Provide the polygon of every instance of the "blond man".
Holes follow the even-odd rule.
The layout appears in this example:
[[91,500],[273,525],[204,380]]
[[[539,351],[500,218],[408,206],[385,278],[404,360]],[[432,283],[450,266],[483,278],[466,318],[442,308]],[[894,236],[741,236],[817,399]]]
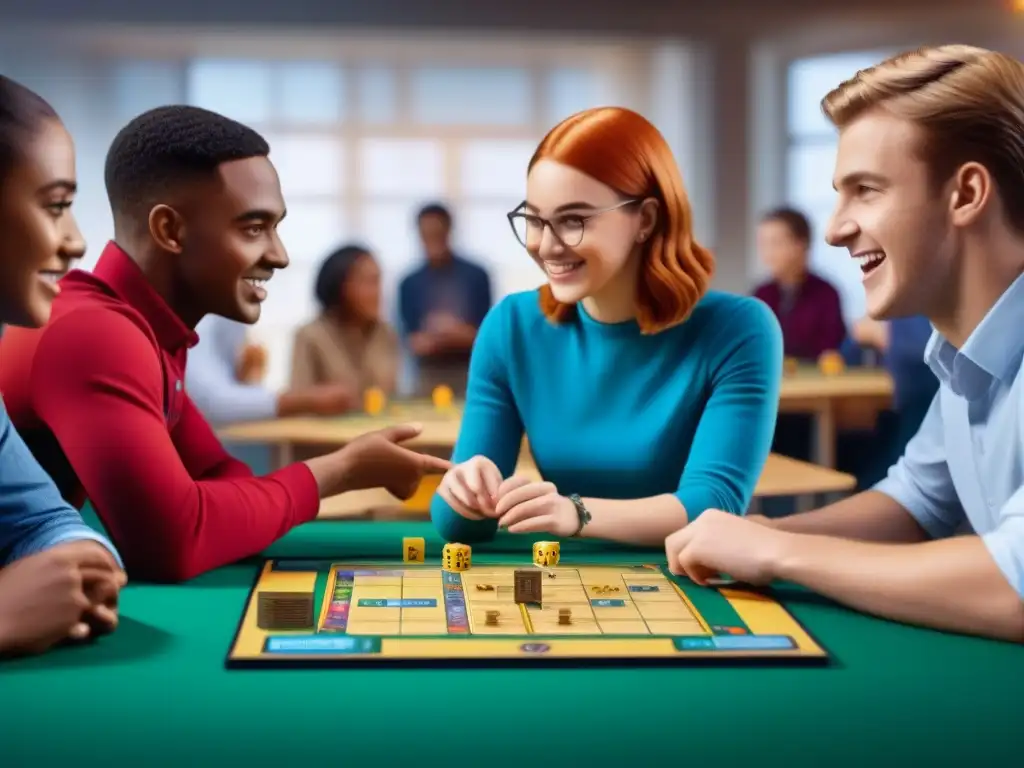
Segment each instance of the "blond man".
[[874,488],[816,511],[774,521],[707,513],[665,541],[670,568],[700,581],[721,572],[756,584],[778,579],[796,582],[854,608],[895,620],[1022,642],[1024,634],[1024,282],[1024,65],[1003,54],[954,44],[905,53],[859,73],[824,97],[823,110],[840,131],[834,182],[839,197],[826,237],[832,245],[844,247],[861,265],[869,315],[877,320],[924,314],[935,328],[924,357],[939,379],[940,388],[921,427],[887,477]]

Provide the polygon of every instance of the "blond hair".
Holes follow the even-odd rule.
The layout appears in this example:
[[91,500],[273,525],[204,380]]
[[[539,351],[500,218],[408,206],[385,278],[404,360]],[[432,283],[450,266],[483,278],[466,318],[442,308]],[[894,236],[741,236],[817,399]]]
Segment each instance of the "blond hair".
[[1001,53],[965,45],[947,45],[904,52],[859,72],[826,95],[820,104],[825,115],[840,130],[867,111],[877,108],[921,126],[925,134],[920,156],[929,164],[934,181],[943,183],[965,162],[978,162],[986,168],[994,180],[1010,225],[1024,234],[1024,64]]

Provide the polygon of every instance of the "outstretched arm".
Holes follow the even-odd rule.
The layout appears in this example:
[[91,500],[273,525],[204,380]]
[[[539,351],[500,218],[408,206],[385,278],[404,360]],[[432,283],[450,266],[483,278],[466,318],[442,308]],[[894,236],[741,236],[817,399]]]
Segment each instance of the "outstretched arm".
[[714,508],[741,515],[747,510],[770,450],[775,425],[782,368],[782,337],[776,318],[761,301],[748,303],[725,324],[701,331],[710,335],[703,348],[716,351],[719,356],[713,367],[711,391],[689,452],[689,457],[675,493],[634,500],[583,499],[593,518],[580,535],[641,546],[662,546],[666,536],[697,518],[705,509]]
[[907,545],[869,543],[822,536],[789,534],[775,573],[776,577],[796,583],[859,610],[896,620],[948,630],[1024,642],[1024,491],[1019,491],[1003,510],[1003,523],[996,531],[983,537],[971,535]]
[[188,402],[176,430],[170,434],[163,411],[163,375],[155,349],[129,318],[107,311],[82,311],[50,323],[38,347],[33,370],[32,393],[35,410],[52,430],[86,492],[124,557],[129,572],[146,579],[177,582],[260,551],[296,525],[314,519],[319,507],[319,488],[308,467],[298,463],[258,479],[226,462],[222,448],[203,419]]

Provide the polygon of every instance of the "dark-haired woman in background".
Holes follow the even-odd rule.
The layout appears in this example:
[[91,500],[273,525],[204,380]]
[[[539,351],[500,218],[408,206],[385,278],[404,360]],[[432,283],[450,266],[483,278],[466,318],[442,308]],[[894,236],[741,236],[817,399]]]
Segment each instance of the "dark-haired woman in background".
[[321,267],[316,281],[315,294],[321,308],[320,315],[297,332],[293,348],[291,387],[301,387],[329,383],[349,384],[352,391],[352,407],[359,407],[363,392],[376,386],[390,396],[396,389],[400,363],[400,348],[397,334],[380,316],[381,294],[381,270],[369,249],[359,245],[347,245],[328,255]]

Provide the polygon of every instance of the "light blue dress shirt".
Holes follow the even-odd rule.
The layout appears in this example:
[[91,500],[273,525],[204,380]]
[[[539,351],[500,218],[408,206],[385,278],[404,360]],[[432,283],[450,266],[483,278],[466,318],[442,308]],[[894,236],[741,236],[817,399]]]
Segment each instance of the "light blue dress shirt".
[[928,342],[924,358],[940,381],[940,388],[917,434],[910,440],[904,455],[875,488],[900,502],[933,538],[947,537],[969,526],[983,540],[996,563],[1018,594],[1024,598],[1024,376],[1021,371],[1024,354],[1024,275],[1006,291],[959,350],[935,331]]
[[1,401],[0,404],[0,566],[64,543],[83,540],[96,541],[108,549],[121,562],[118,553],[106,538],[86,525],[77,511],[64,501],[51,479],[37,462],[20,436],[14,428]]
[[190,398],[209,421],[216,426],[240,422],[262,420],[275,418],[277,410],[277,394],[261,385],[251,385],[239,381],[236,376],[236,364],[246,340],[246,325],[217,316],[210,315],[203,319],[196,328],[200,341],[189,353],[186,371],[186,385]]

